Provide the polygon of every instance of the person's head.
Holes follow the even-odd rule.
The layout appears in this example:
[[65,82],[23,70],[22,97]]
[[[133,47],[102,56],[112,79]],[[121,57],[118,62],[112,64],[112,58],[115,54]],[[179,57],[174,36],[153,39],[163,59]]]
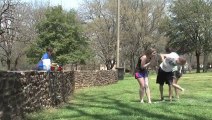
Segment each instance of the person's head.
[[185,65],[186,63],[186,59],[182,57],[179,57],[176,62],[177,64],[181,65]]
[[152,48],[150,48],[146,50],[145,53],[146,56],[152,56],[157,54],[156,49]]
[[48,47],[47,46],[46,51],[49,55],[52,55],[53,51],[54,50],[50,47]]
[[174,52],[174,49],[171,47],[167,45],[165,48],[165,52],[168,53]]

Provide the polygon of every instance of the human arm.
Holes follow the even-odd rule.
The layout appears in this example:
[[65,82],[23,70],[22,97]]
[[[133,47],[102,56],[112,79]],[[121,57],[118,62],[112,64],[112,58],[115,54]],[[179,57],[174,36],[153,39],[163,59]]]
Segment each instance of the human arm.
[[161,60],[164,61],[167,56],[167,54],[160,54]]
[[150,60],[147,64],[147,57],[145,56],[143,56],[139,59],[141,59],[141,68],[145,69],[150,65],[151,61]]

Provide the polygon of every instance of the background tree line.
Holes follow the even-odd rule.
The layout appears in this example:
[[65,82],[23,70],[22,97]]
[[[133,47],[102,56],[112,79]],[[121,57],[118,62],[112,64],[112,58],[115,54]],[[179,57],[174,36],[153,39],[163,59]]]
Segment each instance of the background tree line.
[[[108,70],[113,68],[116,63],[117,22],[117,0],[84,0],[77,11],[73,10],[63,10],[62,6],[49,7],[49,3],[45,2],[24,3],[13,0],[2,0],[0,4],[1,11],[0,18],[1,27],[0,30],[0,56],[2,69],[12,70],[13,69],[30,69],[37,62],[38,62],[46,47],[49,46],[53,47],[55,52],[54,57],[55,62],[61,63],[63,65],[71,63],[78,64],[84,64],[93,63],[97,64],[104,63]],[[203,55],[204,71],[207,72],[207,63],[211,63],[211,59],[208,59],[211,53],[211,47],[212,13],[211,0],[168,0],[120,0],[120,28],[120,63],[133,73],[138,58],[148,47],[155,47],[160,52],[165,52],[164,49],[166,45],[168,45],[176,49],[179,54],[183,54],[187,56],[187,61],[191,63],[192,56],[196,56],[196,62],[197,72],[200,72],[200,59]]]

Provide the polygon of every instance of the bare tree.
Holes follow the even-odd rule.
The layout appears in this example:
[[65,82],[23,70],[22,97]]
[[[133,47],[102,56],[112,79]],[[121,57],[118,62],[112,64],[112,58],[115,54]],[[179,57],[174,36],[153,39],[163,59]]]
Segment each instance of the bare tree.
[[0,6],[2,6],[1,13],[1,30],[3,31],[1,35],[0,36],[0,48],[1,52],[0,53],[0,57],[2,65],[6,64],[7,68],[7,70],[13,70],[17,69],[19,62],[26,54],[27,49],[28,45],[32,43],[32,41],[36,39],[36,32],[34,26],[35,23],[36,25],[35,13],[34,15],[35,12],[29,4],[25,3],[21,3],[17,1],[11,0],[3,0],[1,5]]
[[[121,0],[121,9],[120,24],[121,28],[120,41],[120,47],[121,63],[122,65],[126,62],[130,64],[132,70],[134,70],[134,66],[138,56],[140,54],[149,47],[155,47],[159,42],[163,41],[163,35],[159,35],[158,28],[159,24],[164,15],[165,1],[163,0],[156,0],[152,1],[148,0]],[[117,38],[116,34],[117,32],[116,28],[117,22],[117,1],[111,0],[85,0],[82,6],[82,10],[80,12],[81,18],[86,21],[86,26],[87,34],[92,41],[92,45],[95,50],[97,55],[103,60],[109,70],[112,68],[115,60],[116,52],[116,42]]]
[[80,13],[81,17],[85,19],[86,25],[86,33],[89,38],[91,38],[91,44],[97,56],[101,58],[101,59],[105,64],[108,70],[113,68],[115,64],[116,38],[116,2],[113,0],[107,0],[109,1],[103,0],[93,0],[91,1],[85,0],[83,6],[82,10],[83,9]]
[[122,1],[121,18],[122,35],[121,33],[122,39],[122,51],[124,56],[121,58],[125,58],[121,61],[128,60],[130,61],[130,68],[132,71],[132,73],[134,73],[135,63],[136,63],[139,56],[140,55],[141,55],[143,51],[150,47],[155,47],[159,48],[161,47],[157,44],[163,45],[165,40],[165,38],[158,31],[159,24],[164,15],[165,1],[156,0],[152,1],[146,0],[124,0],[126,1]]
[[1,12],[0,17],[1,29],[2,33],[1,31],[0,48],[2,49],[1,54],[1,61],[2,63],[6,62],[7,66],[7,69],[11,69],[10,68],[12,53],[12,46],[14,38],[14,34],[13,29],[14,31],[13,24],[13,23],[15,19],[13,15],[14,15],[15,7],[18,3],[15,3],[10,0],[2,0],[0,6],[1,4]]
[[[11,9],[14,5],[9,2],[11,1],[7,0],[3,0],[1,1],[0,2],[0,8],[1,6],[0,13],[0,23],[1,23],[3,23],[7,14],[9,13]],[[6,29],[7,29],[5,25],[4,27],[2,24],[0,26],[0,35],[3,34]],[[8,17],[7,19],[9,19]]]

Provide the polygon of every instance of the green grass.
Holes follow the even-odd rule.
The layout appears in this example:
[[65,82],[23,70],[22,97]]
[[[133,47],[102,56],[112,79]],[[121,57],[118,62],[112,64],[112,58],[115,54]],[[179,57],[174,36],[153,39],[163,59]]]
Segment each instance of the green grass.
[[[137,81],[131,75],[126,75],[125,79],[120,81],[116,84],[106,86],[86,88],[82,89],[76,91],[70,102],[58,108],[52,108],[47,110],[43,110],[39,112],[27,115],[27,119],[32,120],[141,120],[184,120],[182,119],[191,120],[207,120],[212,119],[212,73],[201,73],[197,74],[191,73],[193,74],[186,74],[180,79],[179,84],[185,88],[185,93],[180,95],[180,99],[169,102],[168,99],[168,87],[166,84],[164,87],[165,102],[159,102],[159,95],[158,86],[155,82],[156,75],[150,75],[150,85],[152,97],[152,101],[157,103],[148,104],[148,103],[141,104],[139,101],[138,91],[139,87]],[[147,100],[145,96],[145,101]]]

